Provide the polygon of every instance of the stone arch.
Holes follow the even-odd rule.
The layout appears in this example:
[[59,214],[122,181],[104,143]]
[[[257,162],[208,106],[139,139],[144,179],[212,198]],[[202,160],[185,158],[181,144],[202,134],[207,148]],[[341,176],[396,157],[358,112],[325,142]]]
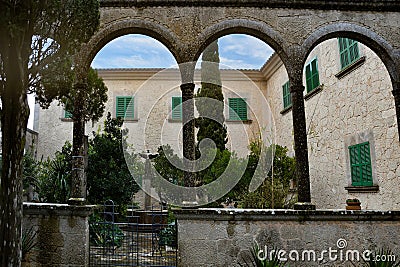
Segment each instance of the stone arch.
[[178,37],[168,29],[161,25],[150,21],[131,19],[119,20],[102,27],[80,51],[75,58],[77,67],[77,75],[84,75],[87,71],[96,54],[110,41],[118,37],[128,34],[143,34],[151,37],[159,41],[166,46],[168,50],[172,53],[177,62],[181,62],[181,57],[178,51],[180,51]]
[[207,28],[199,35],[198,40],[199,46],[194,56],[193,61],[198,60],[199,56],[208,45],[220,37],[231,34],[247,34],[257,38],[263,41],[269,45],[280,57],[284,65],[287,67],[289,63],[289,58],[286,52],[284,44],[285,44],[283,37],[277,32],[266,24],[262,22],[258,21],[254,21],[246,19],[233,19],[229,20],[226,20],[219,23],[213,25]]
[[303,43],[302,47],[305,54],[302,57],[302,65],[304,65],[308,55],[317,45],[329,39],[340,37],[350,38],[361,42],[366,45],[375,52],[385,65],[392,81],[392,83],[399,80],[399,74],[397,70],[395,56],[393,53],[394,49],[387,41],[376,33],[369,29],[355,24],[347,23],[337,23],[333,24],[330,24],[319,28],[310,35]]
[[326,40],[338,37],[345,37],[360,41],[374,51],[382,61],[386,68],[389,74],[393,88],[392,93],[394,97],[397,121],[398,132],[400,141],[400,65],[398,62],[399,56],[398,51],[395,50],[391,44],[371,29],[355,24],[347,23],[336,23],[321,27],[312,33],[305,41],[302,47],[305,53],[302,57],[302,66],[304,65],[308,55],[314,47]]

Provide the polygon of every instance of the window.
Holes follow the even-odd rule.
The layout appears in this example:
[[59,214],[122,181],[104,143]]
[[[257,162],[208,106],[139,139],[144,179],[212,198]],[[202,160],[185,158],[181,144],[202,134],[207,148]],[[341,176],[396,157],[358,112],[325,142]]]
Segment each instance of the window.
[[172,108],[171,119],[174,120],[182,120],[182,97],[172,97]]
[[135,118],[134,115],[134,98],[129,96],[117,96],[116,101],[116,117],[120,117],[126,119],[131,119],[131,120]]
[[365,142],[363,143],[357,144],[349,147],[349,155],[350,159],[351,171],[352,186],[373,186],[372,171],[370,151],[370,142]]
[[288,80],[282,87],[283,91],[283,104],[284,110],[292,105],[292,102],[290,90],[290,85]]
[[228,102],[229,106],[229,120],[242,121],[248,120],[247,115],[247,108],[246,99],[242,98],[229,98]]
[[318,66],[317,60],[315,57],[306,67],[306,83],[307,93],[311,92],[312,91],[320,85],[319,79]]
[[341,64],[341,68],[343,69],[351,64],[360,58],[358,46],[358,42],[351,39],[345,38],[338,38],[339,44],[340,60]]
[[67,119],[72,119],[72,113],[70,111],[64,110],[64,118]]

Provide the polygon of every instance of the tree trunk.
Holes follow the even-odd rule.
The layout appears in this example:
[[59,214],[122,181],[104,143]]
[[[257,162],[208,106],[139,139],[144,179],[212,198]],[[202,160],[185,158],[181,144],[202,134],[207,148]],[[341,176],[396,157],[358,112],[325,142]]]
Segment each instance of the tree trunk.
[[9,266],[11,267],[20,266],[22,254],[21,247],[22,225],[22,197],[23,193],[22,178],[22,159],[23,157],[29,109],[26,92],[28,81],[28,66],[25,57],[22,43],[18,41],[10,44],[5,51],[2,51],[3,66],[6,79],[1,97],[2,105],[1,118],[2,140],[2,173],[0,187],[0,266]]
[[81,205],[85,204],[86,200],[86,183],[84,155],[85,133],[85,123],[83,117],[83,96],[83,92],[85,91],[86,85],[85,83],[77,83],[75,86],[76,94],[77,96],[74,102],[73,121],[73,155],[72,164],[71,195],[68,203],[72,205]]

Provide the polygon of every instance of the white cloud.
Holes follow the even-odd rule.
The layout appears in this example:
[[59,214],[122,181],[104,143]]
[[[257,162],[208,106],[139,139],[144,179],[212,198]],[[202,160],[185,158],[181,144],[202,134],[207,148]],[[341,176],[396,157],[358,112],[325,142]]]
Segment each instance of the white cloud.
[[126,35],[113,40],[101,49],[92,62],[92,67],[97,68],[161,68],[168,67],[172,65],[176,65],[176,62],[173,56],[163,44],[153,38],[142,35]]
[[223,57],[220,57],[220,61],[221,65],[220,68],[239,69],[259,69],[260,67],[258,65],[247,62],[241,59],[231,59]]
[[[164,68],[176,65],[175,59],[168,49],[160,42],[148,36],[135,34],[123,36],[116,39],[107,44],[96,56],[92,63],[92,67],[97,68]],[[221,63],[233,68],[244,69],[259,69],[266,61],[273,52],[271,48],[262,41],[251,36],[240,34],[234,34],[220,38],[219,43]]]
[[92,67],[97,68],[162,68],[169,67],[177,64],[173,62],[166,62],[164,55],[155,56],[151,56],[144,54],[136,54],[138,55],[126,56],[122,56],[124,55],[108,58],[100,58],[92,63]]
[[222,58],[223,57],[229,58],[232,60],[241,60],[245,63],[242,68],[247,68],[250,66],[257,69],[261,67],[271,55],[273,51],[267,44],[260,40],[254,37],[246,35],[238,34],[231,35],[225,36],[219,39],[220,54]]

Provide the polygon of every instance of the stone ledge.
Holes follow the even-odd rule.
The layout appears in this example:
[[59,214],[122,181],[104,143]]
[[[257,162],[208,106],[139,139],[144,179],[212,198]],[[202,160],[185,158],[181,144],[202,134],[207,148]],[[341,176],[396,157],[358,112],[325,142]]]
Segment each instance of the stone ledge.
[[349,186],[344,188],[350,193],[375,193],[379,191],[379,186]]
[[308,100],[322,91],[324,86],[325,85],[321,84],[309,92],[304,96],[304,100]]
[[287,113],[292,110],[292,104],[290,105],[289,106],[285,108],[281,111],[280,112],[281,115],[285,115]]
[[168,118],[168,122],[171,123],[182,123],[182,119],[176,119]]
[[202,208],[198,209],[173,209],[174,214],[178,220],[192,220],[233,221],[400,221],[400,211],[387,211],[367,210],[351,211],[343,209],[333,210],[311,210],[271,209],[213,209]]
[[200,0],[100,0],[100,7],[140,7],[163,6],[185,6],[226,7],[249,7],[282,8],[305,9],[332,10],[342,10],[387,11],[400,10],[400,3],[396,1],[384,0],[376,0],[372,1],[364,0],[360,1],[338,0],[333,1],[317,0],[271,0],[267,1],[251,0],[216,0],[212,1]]
[[354,70],[358,68],[362,65],[363,65],[366,59],[366,57],[364,56],[362,56],[354,62],[347,66],[336,74],[335,76],[339,79],[343,78],[344,77],[350,73]]
[[93,211],[95,206],[91,205],[76,206],[65,204],[43,203],[23,202],[23,215],[39,215],[48,216],[52,215],[63,216],[69,216],[88,217]]
[[232,120],[226,119],[225,122],[231,124],[251,124],[253,120],[249,119],[245,120]]

